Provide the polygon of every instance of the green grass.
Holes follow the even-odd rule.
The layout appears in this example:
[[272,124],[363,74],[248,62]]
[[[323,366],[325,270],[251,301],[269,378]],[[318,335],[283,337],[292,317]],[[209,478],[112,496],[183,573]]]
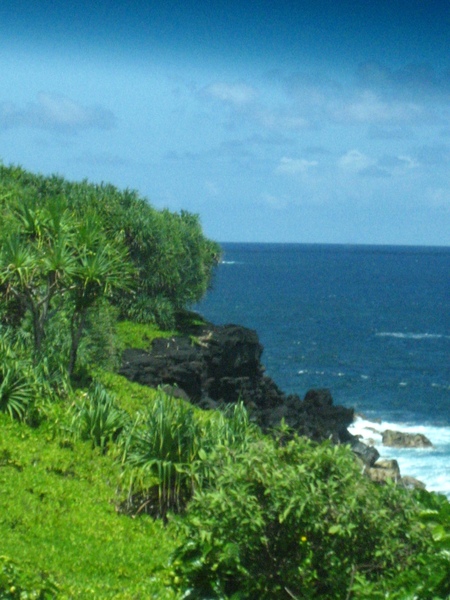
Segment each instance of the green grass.
[[165,337],[171,337],[177,333],[174,331],[163,331],[154,324],[142,324],[129,321],[122,321],[117,324],[117,334],[119,338],[121,346],[125,349],[132,348],[139,348],[145,350],[149,349],[152,341],[156,338]]
[[[120,476],[119,467],[112,458],[92,448],[89,443],[73,442],[56,437],[42,429],[32,429],[23,424],[12,422],[6,415],[0,415],[1,438],[0,445],[0,555],[10,556],[21,570],[33,576],[37,573],[49,573],[59,586],[58,598],[176,598],[166,582],[168,557],[174,546],[174,539],[171,530],[145,516],[135,519],[116,513],[116,489]],[[7,597],[0,588],[0,598]]]
[[113,395],[117,406],[127,411],[130,416],[134,417],[137,412],[143,410],[157,398],[160,392],[155,389],[146,387],[134,382],[131,382],[124,377],[114,373],[102,371],[95,374],[95,379],[104,385],[107,390]]

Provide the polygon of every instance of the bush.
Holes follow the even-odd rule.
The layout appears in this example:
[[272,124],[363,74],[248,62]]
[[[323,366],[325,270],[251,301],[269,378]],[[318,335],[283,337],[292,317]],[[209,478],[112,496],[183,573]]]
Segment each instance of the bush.
[[414,572],[405,577],[402,583],[405,588],[411,590],[416,598],[425,599],[450,598],[450,503],[445,496],[420,490],[417,494],[421,506],[421,510],[418,516],[419,523],[426,525],[432,536],[432,546],[429,553],[417,557],[417,566]]
[[375,590],[381,590],[386,582],[413,566],[415,554],[427,547],[427,538],[412,516],[417,512],[411,499],[405,491],[392,487],[376,487],[361,475],[350,450],[326,443],[318,446],[305,439],[295,438],[281,447],[273,439],[261,437],[247,445],[246,452],[223,446],[215,455],[210,466],[212,474],[208,486],[196,491],[184,519],[176,521],[187,542],[180,546],[173,557],[174,572],[181,580],[185,598],[247,599],[324,598],[349,598],[356,581],[362,589],[364,583],[373,584]]

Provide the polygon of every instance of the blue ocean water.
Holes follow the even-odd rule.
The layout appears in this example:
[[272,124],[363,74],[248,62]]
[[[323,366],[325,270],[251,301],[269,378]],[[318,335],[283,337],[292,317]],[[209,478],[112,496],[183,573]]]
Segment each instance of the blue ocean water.
[[279,244],[223,244],[223,260],[218,268],[212,289],[196,309],[216,324],[237,323],[257,330],[264,348],[263,361],[267,372],[285,392],[304,395],[309,388],[326,387],[331,390],[335,403],[353,407],[363,415],[355,425],[357,432],[365,435],[367,421],[380,421],[379,429],[393,428],[426,433],[434,445],[434,449],[399,451],[380,447],[376,434],[374,442],[383,455],[398,458],[402,472],[422,479],[430,489],[450,494],[450,248],[425,247]]

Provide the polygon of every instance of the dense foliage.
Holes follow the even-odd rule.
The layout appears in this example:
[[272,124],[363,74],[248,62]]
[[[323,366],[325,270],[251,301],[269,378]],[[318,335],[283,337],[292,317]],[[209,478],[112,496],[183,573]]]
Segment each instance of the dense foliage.
[[[417,518],[417,507],[411,496],[395,486],[376,487],[361,475],[349,449],[328,444],[316,445],[305,439],[295,438],[281,446],[272,438],[262,437],[249,444],[244,450],[224,448],[214,455],[210,484],[197,491],[189,507],[187,516],[178,523],[188,541],[175,552],[174,568],[184,583],[185,598],[247,599],[320,598],[332,599],[382,597],[394,597],[395,580],[419,569],[419,557],[425,556],[432,547]],[[407,597],[405,584],[402,598]]]
[[[110,185],[94,185],[87,182],[73,183],[57,177],[45,177],[29,173],[20,168],[0,166],[0,290],[3,296],[0,306],[0,323],[10,330],[28,332],[31,338],[35,365],[53,353],[64,360],[70,376],[74,372],[83,338],[89,329],[93,332],[91,342],[99,337],[98,323],[103,320],[100,334],[102,346],[109,327],[118,317],[173,326],[176,311],[200,299],[207,289],[219,257],[219,246],[204,237],[197,216],[185,212],[177,213],[156,210],[134,192],[121,191]],[[111,306],[116,307],[116,315],[111,314]]]
[[155,336],[172,335],[177,311],[202,297],[219,256],[218,246],[203,236],[196,216],[155,210],[133,192],[33,175],[17,167],[0,169],[0,599],[138,598],[219,600],[256,599],[345,599],[437,600],[450,597],[450,504],[444,497],[425,492],[413,493],[391,484],[381,487],[368,481],[348,447],[312,443],[284,427],[264,436],[239,402],[220,411],[202,411],[181,400],[128,381],[113,372],[121,347],[146,347]]

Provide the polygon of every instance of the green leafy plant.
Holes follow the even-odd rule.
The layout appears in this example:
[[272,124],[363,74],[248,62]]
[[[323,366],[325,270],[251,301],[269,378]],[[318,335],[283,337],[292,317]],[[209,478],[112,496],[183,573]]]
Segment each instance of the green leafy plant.
[[196,490],[183,519],[175,518],[185,541],[174,554],[172,565],[181,585],[185,598],[243,598],[248,599],[321,598],[344,599],[357,596],[354,588],[356,580],[374,584],[376,592],[384,592],[389,581],[414,566],[415,555],[428,548],[428,541],[412,516],[417,512],[407,493],[394,487],[377,488],[361,475],[349,449],[328,444],[315,445],[307,440],[295,437],[281,447],[269,437],[260,437],[247,445],[245,450],[223,446],[211,458],[209,484]]
[[84,396],[82,402],[78,403],[75,408],[75,413],[72,422],[72,428],[81,439],[90,440],[94,446],[99,447],[105,451],[110,443],[114,442],[126,427],[129,421],[127,413],[116,406],[112,397],[101,384],[95,384]]
[[34,391],[33,387],[24,375],[20,363],[9,362],[9,364],[4,364],[0,366],[0,410],[9,414],[11,418],[15,418],[20,420],[24,419],[28,407],[33,398]]
[[418,557],[418,563],[415,573],[415,577],[411,577],[412,583],[407,578],[404,583],[405,587],[413,588],[416,597],[422,599],[450,598],[450,503],[445,496],[424,491],[418,491],[417,496],[421,506],[421,510],[418,516],[418,521],[425,526],[427,530],[431,532],[432,540],[432,546],[429,553]]
[[[138,502],[140,509],[165,518],[169,510],[179,510],[191,495],[194,484],[194,475],[193,464],[197,457],[200,446],[200,428],[195,416],[193,407],[186,403],[170,397],[161,391],[144,414],[139,416],[125,443],[124,462],[133,468],[128,502],[130,509],[135,508]],[[147,490],[145,485],[149,475],[153,476],[156,484]]]
[[47,574],[41,573],[31,576],[23,571],[13,560],[6,556],[0,556],[0,600],[22,600],[26,599],[41,600],[49,600],[58,596],[58,586],[54,578]]

